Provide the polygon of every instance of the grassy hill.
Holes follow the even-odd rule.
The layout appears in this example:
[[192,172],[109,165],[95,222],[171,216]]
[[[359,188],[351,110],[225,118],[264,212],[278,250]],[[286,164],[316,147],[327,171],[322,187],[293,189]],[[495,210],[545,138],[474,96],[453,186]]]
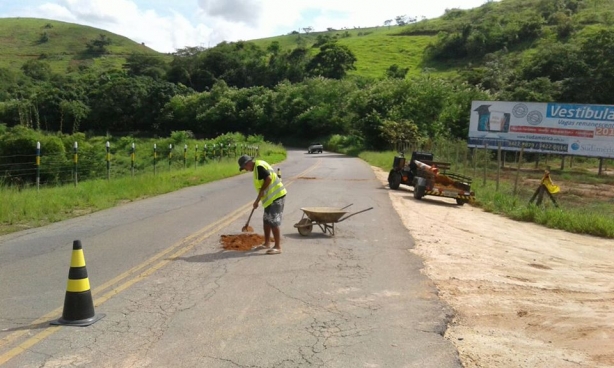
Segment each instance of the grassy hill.
[[429,43],[436,39],[436,35],[420,35],[402,36],[398,34],[403,27],[396,26],[347,29],[333,31],[292,34],[254,40],[249,41],[261,47],[265,48],[275,41],[279,43],[282,49],[293,48],[299,46],[310,46],[314,44],[319,36],[337,37],[339,44],[346,45],[357,56],[356,70],[349,73],[351,75],[357,75],[378,78],[384,76],[385,72],[391,65],[395,64],[402,68],[409,68],[409,75],[419,74],[424,67],[433,68],[435,65],[424,65],[422,59],[424,50]]
[[[50,64],[54,72],[61,73],[76,69],[81,65],[96,68],[121,67],[126,57],[133,53],[144,53],[158,55],[166,58],[170,61],[172,57],[157,52],[144,45],[135,42],[123,36],[92,27],[52,20],[29,18],[0,18],[0,67],[12,69],[18,69],[27,61],[33,59],[44,60]],[[101,34],[105,36],[112,42],[107,48],[108,54],[98,57],[88,54],[86,47],[87,43],[100,37]]]
[[[567,27],[573,35],[557,39],[560,43],[570,42],[574,35],[593,26],[610,27],[614,24],[614,0],[563,0],[559,1],[531,0],[502,0],[497,2],[487,1],[481,6],[470,10],[449,9],[443,16],[402,26],[393,25],[376,27],[333,30],[322,32],[296,33],[246,41],[251,42],[265,49],[273,42],[278,42],[282,49],[291,49],[299,46],[310,47],[321,37],[335,38],[337,42],[350,48],[357,57],[356,69],[348,74],[377,78],[382,77],[390,66],[395,64],[401,68],[409,68],[409,76],[417,75],[425,69],[436,75],[453,74],[465,66],[482,64],[482,55],[440,61],[426,60],[423,55],[428,46],[437,42],[441,34],[462,34],[470,29],[471,37],[477,37],[486,30],[523,27],[523,21],[536,16],[543,26],[541,35],[536,39],[509,42],[504,51],[511,55],[530,55],[540,43],[553,38]],[[41,58],[50,63],[55,73],[72,70],[82,64],[96,68],[117,67],[122,64],[126,56],[136,52],[157,55],[170,62],[173,56],[160,53],[122,36],[91,27],[50,20],[26,18],[0,18],[0,67],[19,68],[26,60]],[[108,48],[109,54],[96,58],[86,54],[86,43],[104,34],[113,42]],[[317,47],[311,51],[317,53]]]
[[[511,33],[519,28],[526,27],[526,22],[534,19],[536,24],[543,26],[541,33],[536,39],[510,39],[505,41],[506,46],[494,51],[504,50],[510,57],[531,55],[541,43],[554,41],[562,43],[573,42],[575,36],[580,35],[594,27],[612,27],[614,23],[614,0],[568,0],[556,1],[534,0],[502,0],[497,2],[487,1],[481,6],[469,10],[449,9],[442,17],[425,20],[402,26],[385,26],[370,28],[338,30],[334,31],[292,34],[250,41],[265,48],[273,41],[277,41],[282,48],[292,48],[298,46],[310,46],[321,36],[337,37],[339,43],[348,46],[357,57],[356,69],[349,74],[373,77],[381,77],[390,66],[395,64],[402,68],[410,67],[408,75],[415,75],[426,69],[435,75],[454,74],[461,68],[470,65],[479,65],[483,63],[482,55],[471,55],[443,61],[425,61],[424,54],[429,44],[435,44],[441,34],[460,35],[471,32],[469,39],[494,30],[501,33],[500,37],[505,39],[505,32]],[[568,35],[561,36],[566,31],[570,31]]]

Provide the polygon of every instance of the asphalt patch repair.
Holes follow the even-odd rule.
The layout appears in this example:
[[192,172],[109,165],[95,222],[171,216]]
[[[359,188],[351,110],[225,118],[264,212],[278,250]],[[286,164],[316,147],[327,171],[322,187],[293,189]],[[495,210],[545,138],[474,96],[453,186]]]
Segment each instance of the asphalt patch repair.
[[252,233],[242,233],[244,234],[230,235],[221,235],[220,241],[222,244],[224,249],[228,250],[239,251],[249,251],[255,246],[262,245],[264,242],[264,236],[258,234]]

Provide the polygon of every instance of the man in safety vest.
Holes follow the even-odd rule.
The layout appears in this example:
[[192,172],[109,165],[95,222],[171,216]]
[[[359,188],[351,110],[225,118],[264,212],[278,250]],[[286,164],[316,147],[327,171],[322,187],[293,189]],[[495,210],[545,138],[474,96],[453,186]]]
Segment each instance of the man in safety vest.
[[[238,160],[240,171],[245,170],[253,172],[253,183],[255,188],[258,193],[257,197],[253,204],[255,210],[261,201],[264,208],[263,224],[264,228],[264,244],[255,249],[268,248],[266,254],[277,254],[281,253],[280,238],[280,229],[285,201],[285,197],[287,192],[281,180],[270,165],[266,162],[258,159],[254,160],[251,156],[243,155]],[[270,249],[270,235],[272,231],[274,239],[275,246]]]

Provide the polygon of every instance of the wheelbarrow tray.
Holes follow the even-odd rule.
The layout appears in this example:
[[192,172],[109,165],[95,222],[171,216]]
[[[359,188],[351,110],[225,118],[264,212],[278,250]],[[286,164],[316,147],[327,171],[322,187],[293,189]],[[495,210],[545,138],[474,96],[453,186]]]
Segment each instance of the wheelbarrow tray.
[[323,232],[334,236],[335,231],[334,226],[335,224],[355,215],[372,209],[373,207],[344,216],[349,212],[343,210],[351,205],[342,208],[332,207],[305,207],[300,209],[303,211],[303,217],[299,222],[294,225],[298,230],[301,235],[306,236],[310,234],[314,225],[318,225]]
[[306,207],[301,209],[310,220],[314,222],[323,223],[334,223],[339,221],[347,212],[342,210],[341,208],[327,207]]

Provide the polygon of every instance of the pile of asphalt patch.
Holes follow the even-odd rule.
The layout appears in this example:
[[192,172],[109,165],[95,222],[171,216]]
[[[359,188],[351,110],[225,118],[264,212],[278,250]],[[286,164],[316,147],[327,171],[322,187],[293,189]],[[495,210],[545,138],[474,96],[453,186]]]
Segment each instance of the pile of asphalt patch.
[[264,238],[262,235],[251,233],[243,233],[245,234],[229,235],[221,235],[220,241],[222,244],[224,249],[228,250],[239,251],[247,251],[251,250],[255,246],[262,245],[264,242]]

